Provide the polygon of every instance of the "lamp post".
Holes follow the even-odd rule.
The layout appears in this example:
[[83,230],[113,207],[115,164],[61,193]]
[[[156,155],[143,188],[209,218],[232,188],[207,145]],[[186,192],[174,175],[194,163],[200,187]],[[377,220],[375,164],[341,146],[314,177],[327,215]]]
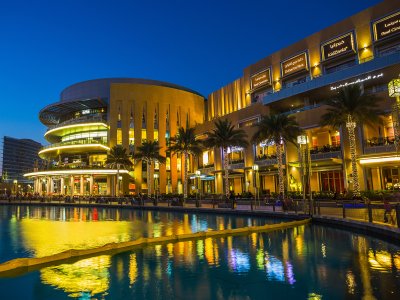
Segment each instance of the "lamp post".
[[14,187],[14,194],[17,194],[17,186],[18,180],[14,179],[13,181]]
[[158,173],[154,173],[153,175],[154,179],[155,195],[155,199],[154,204],[156,205],[158,198],[158,181],[159,175]]
[[308,144],[309,142],[308,136],[304,135],[299,135],[297,138],[297,143],[298,143],[300,147],[301,159],[302,181],[303,191],[303,210],[305,213],[305,207],[306,197],[307,193],[309,193],[310,213],[312,214],[313,209],[312,208],[312,195],[310,185],[311,163],[309,148]]
[[[258,178],[258,174],[259,166],[256,164],[255,163],[252,167],[253,171],[253,185],[255,193],[255,197],[254,198],[256,203],[258,196],[258,184],[257,186]],[[251,200],[251,210],[253,210],[253,204]]]
[[391,97],[396,98],[395,102],[392,106],[392,118],[394,134],[394,139],[397,153],[399,151],[400,135],[400,79],[398,78],[390,81],[388,85],[388,89],[389,97]]
[[200,203],[201,198],[200,185],[200,181],[201,171],[199,170],[197,170],[195,171],[197,182],[196,184],[198,197],[196,195],[196,207],[200,207],[201,206]]

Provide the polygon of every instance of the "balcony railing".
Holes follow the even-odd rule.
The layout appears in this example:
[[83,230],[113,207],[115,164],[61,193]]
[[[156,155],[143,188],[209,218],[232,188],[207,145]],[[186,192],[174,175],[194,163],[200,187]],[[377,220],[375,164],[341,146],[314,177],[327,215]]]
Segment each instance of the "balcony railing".
[[107,122],[106,117],[106,115],[100,114],[96,115],[94,115],[82,116],[78,118],[71,119],[58,124],[54,125],[48,127],[47,131],[55,129],[61,127],[69,125],[85,123],[99,122],[103,122],[105,123]]
[[107,146],[107,142],[103,140],[100,138],[89,138],[85,139],[82,139],[69,141],[51,144],[43,147],[42,146],[41,151],[47,149],[55,148],[64,146],[75,145],[79,145],[96,144],[100,145]]
[[395,146],[395,139],[392,135],[388,137],[375,137],[365,140],[364,145],[364,154],[382,153],[387,152],[394,152],[396,151]]
[[[262,166],[269,166],[276,165],[277,163],[277,159],[276,155],[263,155],[259,156],[256,156],[255,160],[257,165]],[[284,154],[282,158],[282,163],[285,164],[286,164],[286,159]]]

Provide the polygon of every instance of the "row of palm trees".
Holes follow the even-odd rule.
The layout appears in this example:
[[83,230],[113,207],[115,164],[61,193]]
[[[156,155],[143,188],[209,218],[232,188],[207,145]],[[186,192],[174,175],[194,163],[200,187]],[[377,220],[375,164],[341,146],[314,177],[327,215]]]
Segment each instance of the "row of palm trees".
[[[380,121],[381,112],[378,108],[378,99],[364,93],[361,87],[356,85],[350,85],[340,90],[337,95],[326,102],[329,108],[321,118],[321,126],[327,125],[337,129],[346,127],[348,131],[353,182],[353,195],[360,196],[356,158],[356,142],[355,127],[365,123],[373,124]],[[186,128],[179,128],[177,135],[170,139],[170,144],[167,149],[172,155],[183,156],[184,162],[184,199],[188,197],[188,164],[189,156],[195,157],[201,154],[203,148],[217,148],[223,151],[223,162],[225,193],[229,197],[229,172],[228,149],[232,147],[246,148],[249,144],[247,135],[244,130],[237,128],[227,119],[220,119],[215,122],[215,129],[207,133],[207,138],[203,141],[196,140],[195,129],[190,127]],[[255,124],[256,130],[251,139],[252,143],[268,142],[276,145],[278,172],[279,193],[283,196],[285,191],[283,168],[283,156],[288,143],[296,144],[297,136],[303,133],[294,116],[289,116],[282,114],[264,115],[259,122]],[[153,162],[165,163],[165,157],[160,154],[160,148],[157,142],[145,140],[132,157],[136,160],[147,162],[148,194],[151,194],[150,174]],[[115,145],[111,150],[106,163],[113,168],[117,167],[117,177],[121,167],[130,167],[132,163],[124,148]]]

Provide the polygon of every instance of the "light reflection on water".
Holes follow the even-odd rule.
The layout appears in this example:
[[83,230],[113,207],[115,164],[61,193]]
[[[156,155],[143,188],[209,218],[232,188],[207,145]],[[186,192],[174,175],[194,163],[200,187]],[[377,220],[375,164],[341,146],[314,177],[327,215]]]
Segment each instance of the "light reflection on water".
[[[400,249],[396,246],[337,230],[320,227],[302,226],[298,228],[273,233],[200,240],[148,247],[110,257],[102,256],[80,261],[74,264],[66,264],[55,267],[45,268],[40,271],[41,285],[52,285],[54,294],[60,293],[73,297],[85,297],[89,295],[96,298],[125,299],[121,296],[137,299],[170,299],[175,298],[196,299],[263,299],[268,295],[272,300],[279,296],[280,299],[358,299],[362,297],[369,299],[390,299],[400,295],[398,288],[400,281],[400,269],[397,264],[400,258]],[[324,244],[327,250],[324,255],[321,251],[322,243],[314,238],[322,233],[325,238]],[[341,255],[351,251],[352,255]],[[342,243],[336,241],[340,236]],[[281,294],[283,288],[286,294]],[[328,232],[333,231],[333,235]]]
[[275,222],[279,220],[267,220],[258,218],[250,219],[246,217],[226,217],[215,215],[197,214],[199,215],[174,213],[131,210],[83,208],[47,207],[4,207],[0,208],[0,238],[7,240],[6,246],[0,245],[0,262],[19,257],[41,257],[58,253],[72,248],[77,249],[84,249],[96,247],[109,243],[135,240],[141,237],[156,237],[191,233],[200,231],[215,230],[219,228],[239,228],[250,224],[254,226]]
[[[14,279],[0,279],[0,292],[5,298],[24,299],[36,299],[40,298],[61,299],[72,297],[83,299],[177,299],[322,299],[400,299],[400,248],[382,241],[335,229],[316,226],[301,226],[293,229],[262,234],[253,233],[247,236],[239,236],[174,243],[143,248],[113,256],[104,255],[82,260],[72,264],[64,264],[46,268]],[[201,216],[189,217],[182,217],[182,227],[186,221],[191,230],[199,230],[203,225]],[[215,222],[216,228],[238,225],[233,221],[217,216],[221,220]],[[147,212],[142,217],[155,222],[166,219],[162,214],[149,216]],[[152,226],[151,232],[165,233],[165,225],[159,222],[157,230]],[[127,222],[122,212],[119,217],[122,223]],[[22,283],[27,287],[23,290],[16,288]]]

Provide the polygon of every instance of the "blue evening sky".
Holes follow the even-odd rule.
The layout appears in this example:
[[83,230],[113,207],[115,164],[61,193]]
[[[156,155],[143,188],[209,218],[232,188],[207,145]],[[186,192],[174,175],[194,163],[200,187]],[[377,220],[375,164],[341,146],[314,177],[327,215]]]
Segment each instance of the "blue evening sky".
[[90,79],[109,77],[130,77],[154,79],[178,84],[195,90],[206,96],[215,90],[241,76],[245,67],[278,50],[379,2],[375,0],[296,1],[292,0],[271,1],[243,0],[210,0],[194,1],[188,0],[118,1],[61,0],[43,1],[0,0],[0,85],[1,97],[0,138],[5,135],[21,138],[31,138],[44,143],[43,135],[45,128],[38,120],[38,111],[48,104],[58,101],[61,90],[74,83]]

